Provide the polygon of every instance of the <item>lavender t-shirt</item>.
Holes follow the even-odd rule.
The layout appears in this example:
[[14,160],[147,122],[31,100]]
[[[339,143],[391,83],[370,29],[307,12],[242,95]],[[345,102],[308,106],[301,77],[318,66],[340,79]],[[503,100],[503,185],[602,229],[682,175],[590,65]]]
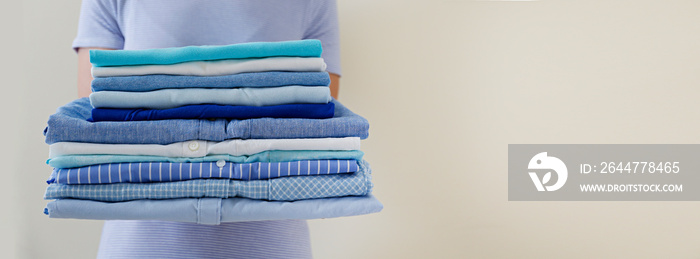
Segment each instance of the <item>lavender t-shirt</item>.
[[262,41],[277,41],[311,39],[318,39],[322,41],[323,52],[322,56],[328,65],[327,71],[340,75],[339,39],[337,13],[335,1],[314,0],[245,0],[241,1],[219,0],[198,1],[184,0],[150,0],[146,1],[106,0],[83,0],[79,23],[78,34],[73,43],[73,48],[86,47],[97,47],[117,49],[142,49],[176,47],[195,45],[224,45],[247,42]]

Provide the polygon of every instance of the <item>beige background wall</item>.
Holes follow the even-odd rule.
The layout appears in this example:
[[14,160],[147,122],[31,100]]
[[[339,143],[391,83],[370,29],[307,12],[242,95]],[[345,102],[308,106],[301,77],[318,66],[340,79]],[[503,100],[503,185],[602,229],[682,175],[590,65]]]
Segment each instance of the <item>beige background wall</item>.
[[[311,221],[313,247],[316,258],[505,258],[524,257],[619,258],[698,257],[700,253],[700,206],[698,202],[507,202],[507,143],[698,143],[700,128],[700,1],[601,0],[516,2],[455,0],[449,1],[391,1],[339,0],[343,66],[340,100],[371,122],[371,137],[362,144],[368,160],[373,164],[375,193],[385,204],[383,213],[368,216]],[[2,127],[4,174],[0,195],[3,206],[0,223],[2,258],[90,258],[95,256],[102,223],[97,221],[50,220],[41,213],[45,202],[41,199],[50,167],[43,164],[48,152],[41,133],[51,112],[76,97],[76,56],[69,47],[77,28],[80,1],[32,1],[5,4],[1,15],[3,32],[3,75],[1,111],[7,123]]]

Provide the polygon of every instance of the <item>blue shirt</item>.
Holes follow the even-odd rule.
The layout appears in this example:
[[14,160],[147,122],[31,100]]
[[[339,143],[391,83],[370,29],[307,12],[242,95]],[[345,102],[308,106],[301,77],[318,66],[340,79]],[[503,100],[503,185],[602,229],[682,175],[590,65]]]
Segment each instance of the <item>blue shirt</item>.
[[157,120],[182,119],[241,119],[262,118],[266,117],[275,118],[292,118],[323,119],[333,117],[334,111],[334,103],[327,103],[325,104],[292,104],[269,106],[235,106],[208,104],[194,105],[189,105],[168,109],[108,109],[97,108],[92,110],[91,117],[87,120],[92,122],[107,121],[134,121]]
[[293,138],[359,137],[363,139],[368,137],[369,124],[366,119],[354,113],[338,102],[333,100],[335,106],[334,117],[327,119],[261,118],[241,120],[178,120],[103,122],[89,122],[92,106],[87,98],[81,98],[59,108],[56,113],[49,117],[48,126],[44,131],[46,144],[52,144],[58,142],[78,142],[120,144],[167,144],[196,139],[200,140],[221,141],[228,139],[268,139]]
[[145,220],[163,220],[215,225],[227,222],[272,220],[291,219],[312,219],[341,217],[368,214],[381,211],[383,206],[372,194],[364,196],[356,196],[303,200],[291,202],[258,200],[243,198],[195,198],[152,200],[144,199],[125,202],[105,202],[76,199],[59,199],[48,203],[44,211],[50,218],[64,218],[106,220],[116,219]]
[[71,198],[115,202],[142,199],[166,199],[211,197],[218,198],[241,197],[253,199],[284,201],[290,201],[321,198],[365,195],[370,194],[373,186],[371,182],[371,170],[368,163],[362,161],[359,166],[359,171],[351,174],[307,175],[261,180],[242,181],[223,179],[200,179],[170,182],[144,183],[85,184],[50,184],[47,188],[44,199],[58,199]]
[[105,77],[93,78],[91,86],[93,92],[104,91],[120,91],[143,92],[163,89],[178,88],[223,88],[246,87],[270,87],[296,85],[315,86],[327,86],[331,83],[328,74],[324,72],[258,72],[254,73],[247,73],[219,76],[203,76],[155,75],[123,76]]
[[271,150],[249,155],[233,156],[228,154],[224,155],[209,155],[201,157],[174,157],[143,155],[68,155],[55,157],[48,160],[47,164],[56,168],[71,168],[102,164],[117,163],[159,162],[188,163],[193,163],[214,162],[222,160],[229,162],[238,163],[273,162],[285,162],[303,160],[334,159],[349,160],[361,160],[364,154],[363,152],[358,150],[346,151],[299,150]]
[[136,163],[112,163],[73,168],[55,168],[47,182],[62,184],[98,184],[121,183],[139,183],[179,181],[195,179],[219,178],[245,180],[256,180],[269,179],[289,176],[310,175],[323,175],[355,172],[359,169],[356,160],[312,160],[268,163],[264,162],[246,163],[233,163],[222,160],[214,162],[186,163],[140,162]]

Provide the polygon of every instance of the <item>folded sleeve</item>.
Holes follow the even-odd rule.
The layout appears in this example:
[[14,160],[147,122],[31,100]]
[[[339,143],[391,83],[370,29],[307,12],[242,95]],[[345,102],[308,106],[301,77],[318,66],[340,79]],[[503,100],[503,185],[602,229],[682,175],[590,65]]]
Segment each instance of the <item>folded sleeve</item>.
[[340,49],[339,26],[337,12],[337,5],[336,0],[319,0],[317,1],[311,1],[310,10],[311,8],[311,14],[307,20],[308,24],[305,32],[304,39],[317,39],[321,41],[323,50],[322,57],[327,64],[327,72],[341,75],[340,54]]
[[77,35],[73,42],[72,47],[76,50],[81,47],[96,47],[116,49],[122,49],[124,44],[124,39],[120,29],[117,17],[119,1],[89,0],[84,0],[82,2]]

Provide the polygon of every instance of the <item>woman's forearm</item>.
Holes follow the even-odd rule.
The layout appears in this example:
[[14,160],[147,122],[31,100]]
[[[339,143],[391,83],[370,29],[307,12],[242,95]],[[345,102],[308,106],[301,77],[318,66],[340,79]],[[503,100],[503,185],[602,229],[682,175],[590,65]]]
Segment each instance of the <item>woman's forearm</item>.
[[338,99],[339,87],[339,80],[340,76],[336,74],[332,73],[329,73],[329,74],[331,81],[330,86],[329,84],[331,95],[333,98]]
[[92,66],[89,60],[89,50],[92,49],[110,50],[103,48],[79,48],[78,51],[78,97],[88,97],[91,92],[91,82],[93,78],[91,74],[91,70]]

